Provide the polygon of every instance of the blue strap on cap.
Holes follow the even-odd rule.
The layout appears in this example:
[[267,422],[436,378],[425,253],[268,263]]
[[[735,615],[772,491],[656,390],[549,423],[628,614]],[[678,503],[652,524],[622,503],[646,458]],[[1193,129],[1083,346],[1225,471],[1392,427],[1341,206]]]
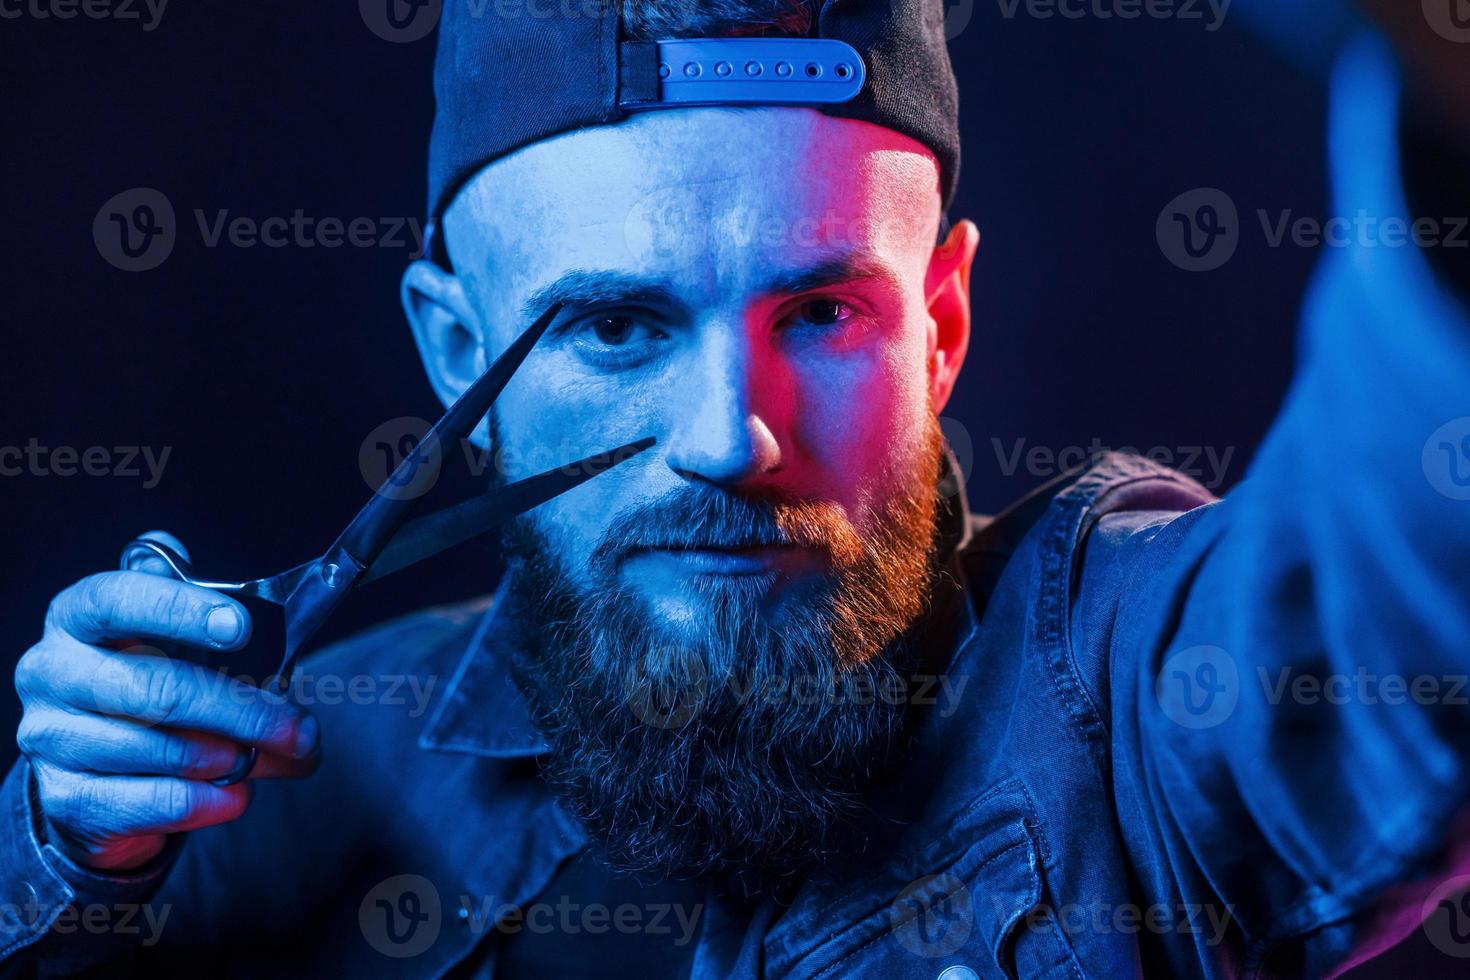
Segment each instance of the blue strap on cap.
[[759,105],[812,106],[841,104],[857,98],[867,75],[862,58],[851,45],[836,39],[780,38],[691,38],[621,43],[620,60],[621,78],[619,106],[627,111],[713,105]]

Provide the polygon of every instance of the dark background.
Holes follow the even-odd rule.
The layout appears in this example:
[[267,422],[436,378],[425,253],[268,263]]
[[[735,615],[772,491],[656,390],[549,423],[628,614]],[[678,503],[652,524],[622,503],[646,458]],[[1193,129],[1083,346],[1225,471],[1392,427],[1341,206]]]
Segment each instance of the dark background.
[[[156,488],[130,476],[0,476],[6,516],[0,661],[8,667],[37,638],[48,598],[83,574],[113,567],[121,544],[146,528],[168,528],[187,542],[202,573],[245,578],[286,567],[317,553],[368,494],[358,457],[366,435],[387,419],[438,413],[397,306],[397,277],[414,252],[410,235],[396,247],[206,247],[193,213],[323,218],[422,219],[432,40],[390,44],[370,31],[353,1],[170,4],[153,32],[136,19],[0,19],[0,178],[4,351],[0,390],[0,446],[146,447],[171,453]],[[1007,470],[1015,448],[1164,447],[1182,464],[1190,446],[1233,452],[1225,486],[1238,479],[1273,416],[1291,372],[1294,324],[1315,253],[1295,247],[1270,248],[1253,222],[1256,208],[1326,217],[1323,72],[1348,25],[1331,1],[1237,0],[1219,31],[1194,20],[1036,19],[984,0],[951,45],[962,94],[965,163],[955,214],[976,219],[984,239],[974,278],[975,335],[963,383],[946,414],[969,434],[972,505],[993,510],[1052,475],[1044,466]],[[1155,237],[1155,218],[1173,197],[1197,186],[1225,189],[1251,224],[1234,259],[1214,273],[1186,273],[1169,264]],[[159,189],[177,211],[178,242],[153,271],[123,272],[106,261],[93,240],[93,219],[112,196],[139,186]],[[474,545],[360,598],[332,624],[337,634],[419,606],[485,592],[494,580],[492,549]],[[1456,964],[1418,939],[1371,975],[1449,975]],[[13,695],[0,697],[0,729],[12,733],[19,714]],[[0,763],[14,758],[7,734]]]

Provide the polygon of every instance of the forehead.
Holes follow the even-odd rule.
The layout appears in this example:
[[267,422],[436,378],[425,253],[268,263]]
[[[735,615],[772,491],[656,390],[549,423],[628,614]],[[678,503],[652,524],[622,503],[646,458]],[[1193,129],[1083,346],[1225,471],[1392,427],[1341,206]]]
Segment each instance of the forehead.
[[931,153],[911,138],[866,122],[834,118],[813,110],[785,108],[728,109],[699,108],[642,113],[614,126],[592,127],[535,143],[482,169],[458,195],[445,217],[446,237],[456,270],[471,279],[488,281],[501,294],[525,295],[570,269],[626,271],[662,279],[695,301],[716,301],[718,292],[737,293],[774,272],[794,271],[853,254],[892,264],[897,274],[916,258],[926,259],[937,230],[939,200],[938,167]]

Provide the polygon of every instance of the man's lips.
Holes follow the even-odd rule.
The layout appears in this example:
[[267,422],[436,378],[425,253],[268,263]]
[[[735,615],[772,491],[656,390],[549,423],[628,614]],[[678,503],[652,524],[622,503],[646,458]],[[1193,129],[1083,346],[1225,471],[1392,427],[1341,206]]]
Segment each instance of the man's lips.
[[625,565],[637,565],[647,562],[678,569],[687,574],[715,574],[734,575],[813,570],[824,565],[822,553],[818,549],[788,545],[752,544],[745,545],[660,546],[638,547],[627,552],[623,560]]

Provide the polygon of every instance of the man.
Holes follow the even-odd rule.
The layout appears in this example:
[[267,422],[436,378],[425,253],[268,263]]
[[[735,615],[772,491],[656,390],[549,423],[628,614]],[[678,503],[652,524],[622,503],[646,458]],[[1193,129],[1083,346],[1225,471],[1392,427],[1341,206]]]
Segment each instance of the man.
[[[1383,949],[1463,889],[1454,824],[1465,808],[1470,729],[1458,688],[1470,627],[1470,331],[1463,304],[1463,255],[1355,243],[1328,258],[1310,296],[1301,369],[1281,418],[1243,485],[1220,503],[1187,479],[1133,457],[1109,456],[990,521],[971,517],[935,426],[969,347],[974,225],[943,220],[958,167],[954,96],[936,3],[630,5],[605,17],[479,18],[457,2],[444,8],[430,172],[436,253],[405,272],[403,302],[434,387],[447,404],[541,311],[559,303],[556,319],[477,434],[508,480],[650,434],[656,447],[524,516],[504,536],[510,571],[490,604],[426,612],[350,640],[306,664],[324,678],[398,674],[442,685],[426,720],[393,703],[304,706],[130,645],[138,638],[226,653],[246,644],[249,620],[235,602],[142,567],[90,576],[58,596],[17,673],[24,758],[4,784],[4,963],[19,973],[169,968],[304,974],[338,969],[416,976],[932,976],[1319,975]],[[1430,100],[1401,127],[1393,59],[1372,39],[1347,51],[1336,80],[1331,143],[1341,213],[1464,214],[1451,162],[1458,102]],[[676,36],[844,40],[806,65],[749,45],[658,77],[674,51],[649,42]],[[732,81],[773,76],[833,84],[787,103],[755,85],[681,105],[675,82],[707,71]],[[1468,83],[1463,63],[1425,55],[1431,92]],[[1401,19],[1405,44],[1441,45]]]

